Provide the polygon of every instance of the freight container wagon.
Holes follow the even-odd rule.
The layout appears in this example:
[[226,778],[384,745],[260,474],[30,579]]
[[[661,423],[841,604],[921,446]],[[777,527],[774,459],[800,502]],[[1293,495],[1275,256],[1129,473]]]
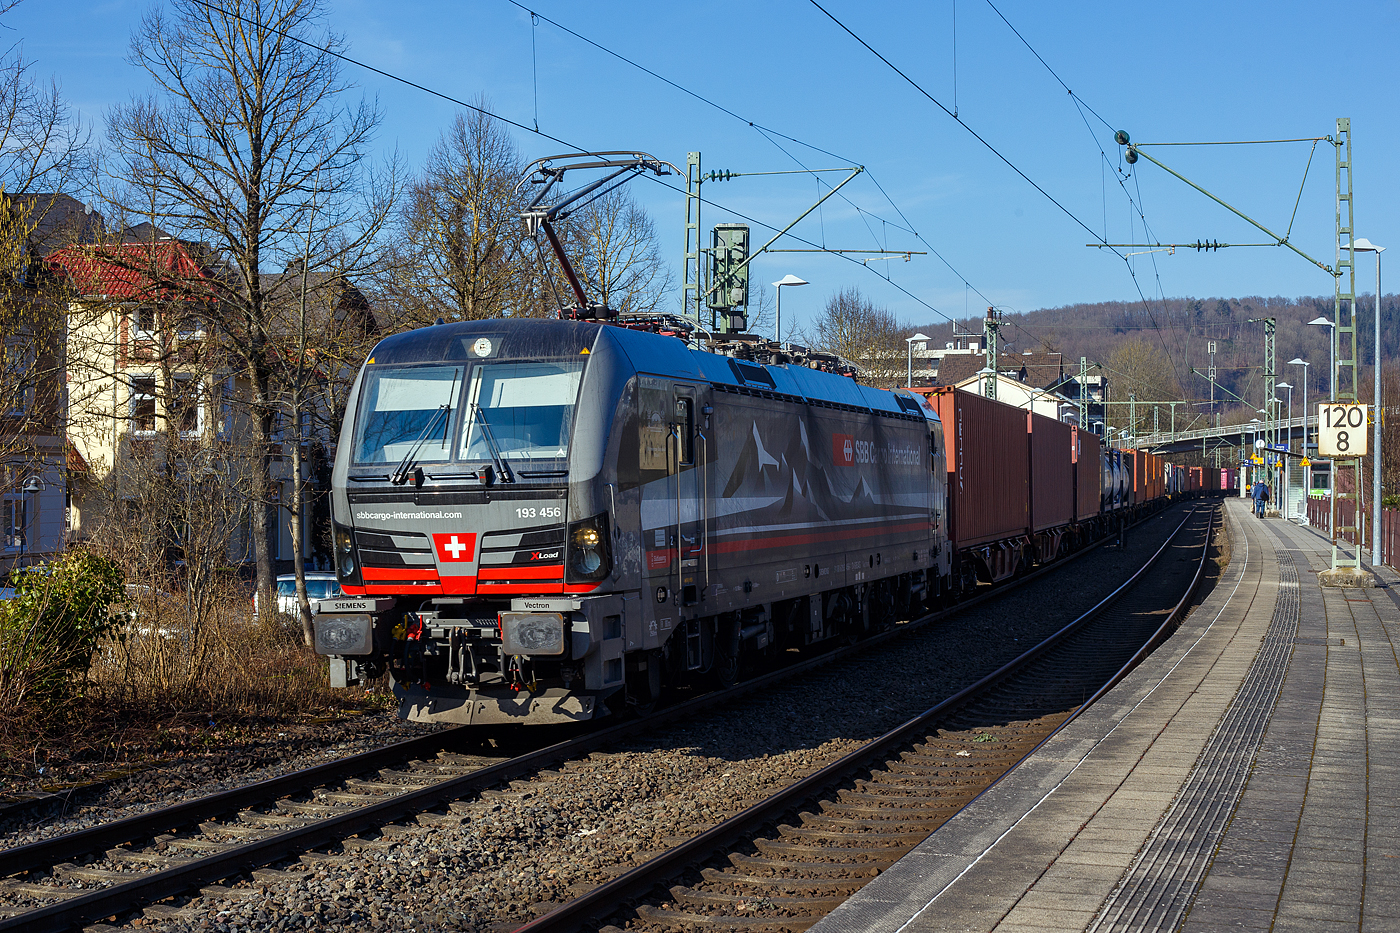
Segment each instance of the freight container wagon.
[[1026,561],[1030,544],[1030,445],[1026,411],[982,396],[948,387],[933,389],[927,396],[942,422],[948,471],[949,536],[955,562],[954,576],[964,588],[972,587],[978,579],[993,583],[1013,575]]
[[1027,427],[1030,443],[1031,478],[1030,497],[1031,529],[1036,562],[1041,563],[1054,559],[1066,544],[1075,515],[1074,464],[1074,433],[1070,425],[1043,415],[1027,412]]
[[1102,513],[1102,483],[1103,467],[1101,445],[1098,435],[1073,427],[1075,458],[1074,468],[1075,486],[1075,511],[1074,520],[1081,525],[1096,521]]

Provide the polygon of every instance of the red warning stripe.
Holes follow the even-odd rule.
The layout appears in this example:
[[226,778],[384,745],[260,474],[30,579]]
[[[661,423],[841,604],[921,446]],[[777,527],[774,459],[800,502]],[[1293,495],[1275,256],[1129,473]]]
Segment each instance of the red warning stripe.
[[559,581],[563,579],[564,573],[563,565],[554,565],[523,567],[483,567],[478,570],[478,577],[482,580],[544,580]]

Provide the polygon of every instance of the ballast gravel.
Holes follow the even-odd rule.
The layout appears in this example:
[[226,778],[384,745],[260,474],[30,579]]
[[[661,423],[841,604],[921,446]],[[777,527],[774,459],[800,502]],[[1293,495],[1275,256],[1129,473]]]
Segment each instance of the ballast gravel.
[[313,721],[260,730],[232,746],[214,746],[81,791],[62,808],[44,804],[0,816],[0,849],[10,848],[245,785],[435,731],[443,727],[400,721],[393,712],[379,712],[320,722]]
[[377,838],[347,840],[345,845],[179,901],[129,925],[171,931],[406,931],[451,930],[503,933],[703,830],[863,744],[1001,665],[1095,604],[1144,560],[1180,519],[1172,510],[1129,535],[1126,548],[1102,549],[985,606],[975,607],[855,658],[815,672],[803,680],[743,699],[681,726],[665,727],[606,754],[598,753],[401,826],[388,827]]

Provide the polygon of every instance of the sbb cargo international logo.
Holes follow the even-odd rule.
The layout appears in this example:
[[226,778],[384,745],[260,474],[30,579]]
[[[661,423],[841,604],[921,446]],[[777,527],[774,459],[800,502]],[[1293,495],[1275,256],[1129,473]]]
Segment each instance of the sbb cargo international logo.
[[832,456],[834,464],[840,466],[852,466],[855,462],[855,444],[853,435],[843,434],[832,434]]

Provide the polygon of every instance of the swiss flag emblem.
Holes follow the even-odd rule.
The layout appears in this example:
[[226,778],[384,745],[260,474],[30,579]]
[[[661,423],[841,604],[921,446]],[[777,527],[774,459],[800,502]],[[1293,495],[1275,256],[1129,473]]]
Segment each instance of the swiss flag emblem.
[[846,434],[832,434],[832,456],[834,464],[840,466],[852,466],[854,462],[854,439],[852,435]]
[[453,533],[449,534],[435,533],[432,536],[438,561],[447,562],[469,562],[474,560],[476,533]]

